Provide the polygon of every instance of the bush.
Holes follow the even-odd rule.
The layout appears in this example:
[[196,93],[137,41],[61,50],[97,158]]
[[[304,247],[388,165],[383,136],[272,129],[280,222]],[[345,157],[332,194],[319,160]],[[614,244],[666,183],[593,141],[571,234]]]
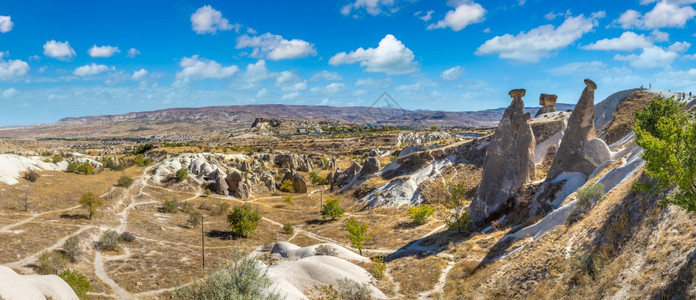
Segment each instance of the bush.
[[129,243],[134,241],[136,240],[136,236],[130,232],[125,231],[120,235],[122,240]]
[[38,174],[34,169],[30,169],[24,173],[23,178],[31,182],[35,182],[40,176],[39,172]]
[[282,197],[285,203],[289,204],[293,204],[293,198],[292,194],[286,194],[288,195],[283,195]]
[[385,270],[386,270],[386,264],[384,261],[384,257],[380,256],[376,256],[371,259],[372,262],[370,272],[377,280],[381,280],[383,278]]
[[52,163],[56,164],[62,161],[63,161],[63,157],[60,155],[53,155],[52,159]]
[[209,189],[205,189],[204,194],[205,197],[208,197],[212,195],[212,191]]
[[576,198],[577,200],[573,209],[569,211],[566,217],[566,224],[572,224],[576,222],[588,211],[592,208],[595,203],[601,199],[604,195],[604,185],[601,183],[596,183],[590,186],[586,186],[578,190],[576,194]]
[[280,190],[284,192],[293,193],[295,192],[294,188],[293,183],[291,180],[287,179],[281,183],[281,185],[279,189]]
[[147,144],[140,145],[136,148],[133,150],[133,154],[134,154],[138,155],[143,154],[150,150],[154,148],[154,145],[150,143],[145,143]]
[[72,263],[76,262],[78,257],[82,254],[82,249],[80,245],[80,238],[77,236],[72,236],[66,240],[62,247],[65,253]]
[[368,300],[373,298],[371,293],[370,286],[367,282],[362,284],[347,278],[338,281],[336,285],[338,292],[338,299],[355,300]]
[[112,251],[116,249],[121,241],[121,236],[114,230],[106,230],[102,235],[98,242],[98,246],[99,250],[104,251]]
[[87,175],[93,175],[95,172],[95,170],[91,163],[87,162],[83,162],[83,163],[78,165],[77,168],[76,172],[80,174]]
[[147,158],[142,156],[143,155],[136,155],[133,161],[134,164],[140,167],[144,167],[150,165],[152,161],[151,158]]
[[372,237],[366,235],[367,229],[367,223],[359,223],[356,219],[352,217],[345,222],[346,229],[349,233],[349,238],[351,243],[354,247],[358,248],[361,256],[362,254],[362,249],[366,243],[372,240]]
[[228,223],[230,223],[230,228],[232,232],[235,236],[242,237],[249,237],[254,233],[257,226],[261,219],[260,213],[254,209],[248,204],[243,204],[245,205],[235,207],[228,215]]
[[327,199],[327,201],[323,206],[321,212],[322,218],[330,218],[330,220],[335,220],[343,215],[345,211],[340,207],[340,204],[338,198],[334,197],[330,197],[332,198]]
[[457,229],[457,232],[461,232],[462,228],[469,228],[471,221],[467,208],[464,203],[465,198],[466,188],[463,182],[457,184],[448,186],[448,197],[443,204],[449,211],[448,215],[444,222],[449,229]]
[[132,178],[126,175],[122,175],[118,180],[116,186],[127,188],[131,186],[134,181]]
[[190,202],[186,201],[183,201],[185,202],[179,203],[180,208],[183,212],[191,214],[191,213],[195,212],[195,208],[194,207]]
[[188,176],[188,170],[185,168],[180,168],[175,174],[175,178],[177,182],[181,182],[185,180]]
[[78,165],[76,162],[69,162],[66,170],[67,172],[76,173],[77,173],[77,169]]
[[73,290],[77,296],[81,299],[88,299],[87,295],[92,289],[91,285],[89,281],[86,276],[82,274],[77,271],[69,270],[65,270],[58,275],[58,276],[66,282]]
[[90,221],[95,213],[96,214],[97,207],[98,207],[104,204],[103,203],[99,197],[95,194],[91,192],[83,193],[79,201],[79,204],[88,211],[89,217]]
[[258,260],[258,259],[244,255],[238,251],[233,251],[230,258],[227,262],[221,264],[208,273],[203,281],[197,281],[188,286],[176,289],[172,294],[172,299],[228,299],[251,300],[279,300],[284,298],[273,289],[273,283],[270,279],[266,270]]
[[189,218],[187,222],[187,226],[189,226],[192,228],[196,228],[201,222],[201,214],[197,212],[192,212],[190,213],[189,214]]
[[322,244],[315,249],[315,254],[317,255],[330,256],[338,256],[338,252],[335,248],[330,246],[326,244]]
[[178,204],[177,200],[173,199],[171,200],[167,200],[163,203],[162,210],[165,213],[176,213],[178,210]]
[[46,275],[53,274],[57,275],[66,268],[69,258],[65,255],[60,252],[56,251],[43,251],[40,255],[37,261],[37,272],[42,275]]
[[219,202],[211,212],[211,215],[214,216],[218,216],[223,215],[228,213],[230,207],[228,203],[224,202]]
[[408,214],[414,224],[423,224],[428,217],[434,214],[434,209],[428,204],[423,204],[425,205],[415,206],[411,206],[408,210]]
[[327,184],[327,178],[319,175],[315,172],[311,172],[309,173],[310,179],[311,181],[314,186],[319,185],[323,185]]
[[283,224],[283,229],[282,227],[283,233],[288,234],[293,234],[294,232],[294,228],[292,224],[287,223]]

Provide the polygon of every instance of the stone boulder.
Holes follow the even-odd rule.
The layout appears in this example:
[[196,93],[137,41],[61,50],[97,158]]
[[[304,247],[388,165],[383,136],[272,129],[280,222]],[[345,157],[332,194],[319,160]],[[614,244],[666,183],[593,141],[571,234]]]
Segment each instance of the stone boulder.
[[281,182],[288,180],[292,182],[294,190],[297,193],[306,193],[307,191],[307,185],[305,180],[297,171],[293,169],[288,169],[285,173]]
[[589,79],[584,80],[586,86],[574,110],[569,118],[565,132],[546,178],[547,181],[552,180],[562,173],[567,172],[578,172],[583,173],[586,177],[590,175],[598,165],[594,162],[589,160],[582,154],[585,143],[597,137],[594,125],[595,112],[594,101],[594,92],[597,87],[595,83]]
[[535,148],[535,138],[531,127],[528,122],[530,115],[524,111],[524,103],[522,99],[526,92],[523,88],[510,91],[512,102],[505,112],[486,150],[486,158],[484,163],[482,179],[476,196],[469,207],[470,216],[475,225],[479,225],[504,209],[523,184],[534,176],[535,172],[534,154]]
[[540,96],[539,103],[542,107],[538,110],[535,116],[535,117],[546,113],[555,112],[557,111],[556,107],[557,95],[547,94],[543,94],[543,92]]
[[358,179],[365,179],[370,176],[380,171],[381,165],[378,159],[374,157],[371,157],[366,159],[360,171],[357,176]]
[[222,177],[217,177],[214,182],[211,186],[211,191],[218,194],[224,195],[228,195],[229,191],[229,186],[227,183],[226,179]]
[[583,145],[582,153],[584,158],[594,164],[594,165],[598,166],[612,158],[611,151],[607,145],[602,139],[598,138],[593,139],[588,141]]
[[225,180],[228,186],[229,195],[233,195],[241,199],[248,199],[250,195],[250,188],[248,183],[246,179],[241,172],[231,172]]

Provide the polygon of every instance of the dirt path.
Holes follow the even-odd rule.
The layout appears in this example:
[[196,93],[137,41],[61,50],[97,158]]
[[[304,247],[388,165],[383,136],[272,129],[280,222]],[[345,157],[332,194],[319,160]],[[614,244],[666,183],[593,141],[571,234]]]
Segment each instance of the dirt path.
[[49,211],[37,214],[33,214],[31,217],[13,224],[7,225],[1,228],[0,229],[0,233],[12,233],[11,229],[22,225],[31,222],[35,219],[43,215],[49,214],[51,213],[62,212],[71,210],[76,209],[82,207],[79,205],[77,205],[72,207],[61,209]]

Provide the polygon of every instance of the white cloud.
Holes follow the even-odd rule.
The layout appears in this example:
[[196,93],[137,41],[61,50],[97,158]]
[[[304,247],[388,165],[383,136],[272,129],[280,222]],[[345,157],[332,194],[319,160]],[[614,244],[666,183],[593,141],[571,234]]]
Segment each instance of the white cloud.
[[659,42],[664,42],[669,41],[670,36],[669,33],[664,32],[657,29],[654,29],[650,34],[654,41]]
[[241,88],[247,90],[260,88],[260,82],[266,80],[277,77],[279,74],[271,72],[267,69],[266,65],[264,60],[260,60],[253,64],[248,64],[244,73],[241,79],[242,81]]
[[432,15],[434,12],[434,10],[430,10],[425,13],[423,13],[422,11],[418,11],[413,15],[425,22],[431,21],[430,20],[432,19]]
[[224,66],[221,65],[215,61],[199,57],[199,55],[194,55],[191,57],[183,57],[179,64],[182,70],[176,73],[176,77],[178,80],[203,79],[209,78],[218,79],[229,77],[236,73],[239,69],[236,65]]
[[417,72],[418,66],[414,60],[414,56],[413,52],[391,34],[387,34],[379,43],[378,48],[373,48],[363,49],[362,47],[349,53],[343,52],[337,54],[330,58],[329,63],[334,66],[344,64],[351,64],[359,62],[361,67],[368,72],[383,72],[389,75],[396,75]]
[[338,81],[342,80],[342,76],[338,73],[330,71],[324,70],[321,71],[316,73],[311,77],[310,81]]
[[[614,23],[625,29],[634,28],[648,29],[667,28],[683,28],[687,22],[696,16],[696,11],[690,5],[695,1],[672,1],[662,0],[655,5],[653,9],[643,15],[639,12],[635,10],[628,10],[621,15]],[[645,3],[646,4],[655,1],[650,1]]]
[[295,73],[291,71],[282,71],[276,78],[276,86],[282,90],[288,92],[294,92],[303,91],[307,89],[307,81],[302,79]]
[[108,46],[110,45],[104,46],[98,46],[94,45],[88,50],[88,54],[92,57],[110,57],[117,53],[121,53],[118,47]]
[[376,16],[383,13],[385,14],[389,14],[395,11],[394,6],[396,0],[355,0],[343,6],[341,10],[341,14],[346,15],[350,15],[352,11],[364,10],[371,15]]
[[257,98],[262,98],[268,95],[268,90],[265,88],[263,88],[257,92],[256,97]]
[[11,16],[6,16],[0,15],[0,32],[2,33],[6,33],[12,30],[14,24],[11,20]]
[[401,85],[395,88],[394,90],[400,92],[414,92],[419,91],[422,89],[422,85],[419,83],[415,83],[413,84],[405,85]]
[[281,99],[284,100],[290,100],[298,98],[299,94],[299,92],[290,92],[292,93],[285,94],[281,96]]
[[560,76],[564,76],[577,75],[581,76],[585,74],[590,74],[597,73],[608,68],[605,63],[598,61],[592,61],[590,62],[581,62],[571,63],[565,64],[561,66],[546,70],[553,75]]
[[2,94],[3,98],[10,98],[14,97],[18,94],[18,90],[14,88],[9,88],[5,90],[4,90]]
[[346,87],[345,84],[341,83],[331,83],[323,87],[315,87],[310,89],[311,92],[318,93],[331,94],[335,94],[344,91]]
[[272,60],[276,60],[302,58],[309,56],[316,56],[317,52],[313,44],[312,44],[300,39],[286,40],[282,36],[269,33],[264,33],[266,34],[252,37],[248,35],[244,35],[238,38],[236,46],[237,49],[248,48],[253,48],[252,57],[260,58],[265,57]]
[[370,78],[362,79],[358,79],[354,85],[357,87],[370,88],[387,88],[391,86],[393,81],[391,80],[393,79],[386,77],[388,78],[376,79]]
[[621,34],[621,36],[617,38],[613,38],[609,39],[607,38],[597,41],[594,43],[581,47],[582,48],[588,50],[613,50],[628,51],[636,49],[644,48],[652,46],[654,44],[644,35],[639,35],[633,32],[628,31]]
[[676,42],[674,43],[668,47],[668,50],[671,51],[679,53],[681,53],[685,52],[690,48],[691,44],[688,42]]
[[223,31],[231,30],[236,27],[229,23],[228,19],[224,18],[221,12],[212,8],[209,4],[199,8],[190,17],[192,28],[197,34],[215,34],[218,30]]
[[140,80],[144,78],[148,73],[148,72],[146,69],[142,68],[140,70],[134,71],[134,73],[132,75],[132,79],[135,80]]
[[142,53],[137,49],[135,48],[130,48],[128,51],[127,57],[132,58]]
[[674,51],[669,50],[665,51],[663,48],[656,46],[651,46],[653,47],[644,48],[641,54],[637,55],[636,54],[626,55],[615,55],[613,59],[621,61],[627,61],[633,67],[637,69],[645,69],[665,67],[670,65],[673,61],[677,59],[679,55]]
[[447,12],[444,19],[432,24],[428,25],[427,29],[429,30],[448,27],[457,33],[471,24],[484,22],[486,10],[479,4],[472,1],[461,1],[454,9]]
[[688,55],[684,55],[683,58],[687,60],[696,60],[696,54],[692,54]]
[[353,94],[354,96],[358,96],[359,97],[367,94],[368,92],[368,91],[363,89],[360,89],[356,90]]
[[70,45],[68,41],[63,42],[59,42],[52,40],[47,42],[43,45],[44,51],[44,55],[61,60],[67,60],[77,55],[74,50]]
[[550,25],[544,25],[533,29],[528,32],[521,32],[516,35],[507,34],[489,39],[475,51],[475,55],[484,55],[497,53],[500,58],[532,63],[538,62],[541,58],[551,56],[552,52],[562,49],[576,41],[586,33],[590,32],[598,23],[595,18],[602,17],[603,13],[594,13],[592,17],[587,18],[582,15],[566,18],[564,22],[557,27]]
[[440,76],[441,76],[442,79],[449,81],[454,81],[459,79],[464,73],[464,69],[460,66],[456,66],[442,72]]
[[86,65],[78,67],[73,71],[74,76],[75,75],[84,77],[85,76],[95,75],[101,73],[114,69],[113,67],[105,66],[107,65],[91,63],[90,65]]
[[5,61],[3,57],[5,56],[5,52],[0,52],[0,80],[4,80],[22,76],[26,75],[30,68],[28,64],[24,61],[20,60],[9,60]]

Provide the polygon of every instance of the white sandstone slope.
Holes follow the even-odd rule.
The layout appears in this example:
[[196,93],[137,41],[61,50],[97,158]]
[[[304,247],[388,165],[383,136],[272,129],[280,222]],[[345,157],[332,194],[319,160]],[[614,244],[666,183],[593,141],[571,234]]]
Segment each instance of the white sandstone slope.
[[228,161],[232,159],[243,160],[249,159],[246,155],[236,154],[225,155],[221,154],[201,153],[185,153],[174,157],[166,159],[159,164],[152,172],[151,179],[156,182],[161,182],[181,168],[186,168],[192,176],[201,179],[217,171],[219,171],[224,178],[226,172],[225,161]]
[[4,266],[0,266],[0,299],[9,300],[28,300],[41,299],[64,300],[75,300],[79,299],[75,293],[69,285],[59,277],[55,275],[19,275],[9,268]]
[[16,184],[20,181],[16,180],[25,172],[31,169],[47,171],[64,171],[67,167],[67,162],[64,161],[57,164],[49,163],[43,161],[44,158],[36,156],[27,157],[11,154],[0,154],[0,182],[10,185]]

